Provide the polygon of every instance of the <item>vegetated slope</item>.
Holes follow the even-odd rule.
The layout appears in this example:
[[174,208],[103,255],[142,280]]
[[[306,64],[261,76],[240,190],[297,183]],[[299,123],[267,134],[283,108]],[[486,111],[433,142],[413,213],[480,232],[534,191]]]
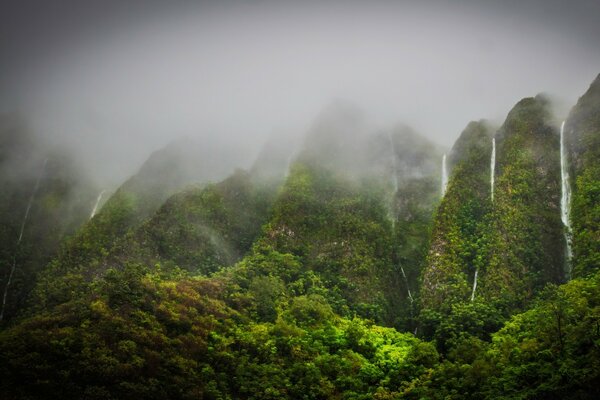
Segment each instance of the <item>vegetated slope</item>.
[[483,340],[478,337],[487,328],[475,313],[479,308],[457,307],[452,319],[444,323],[442,331],[448,339],[444,357],[422,381],[413,383],[414,390],[408,398],[523,399],[596,399],[600,381],[599,348],[600,274],[596,272],[586,278],[575,279],[560,286],[550,285],[541,291],[530,309],[511,317],[500,329]]
[[301,398],[392,398],[411,388],[411,382],[428,373],[437,360],[437,354],[433,346],[390,328],[379,327],[360,319],[347,319],[336,316],[323,298],[317,295],[298,296],[281,302],[273,322],[253,322],[244,306],[254,299],[249,293],[235,292],[235,286],[226,279],[189,277],[150,272],[140,267],[131,266],[119,271],[113,270],[100,279],[90,294],[23,321],[19,325],[0,333],[0,389],[5,399],[74,397],[92,399],[125,398],[175,399],[216,398],[294,399]]
[[490,159],[492,148],[492,129],[483,121],[469,123],[453,147],[448,160],[450,172],[448,187],[435,216],[430,247],[426,267],[423,272],[423,287],[421,291],[421,306],[426,309],[441,309],[449,306],[452,302],[465,301],[470,298],[476,270],[482,270],[487,260],[483,256],[482,235],[487,226],[486,215],[491,211],[490,168]]
[[[179,193],[167,200],[150,218],[117,240],[109,253],[87,268],[101,267],[83,289],[16,321],[0,332],[0,386],[4,398],[172,398],[335,399],[456,398],[595,399],[600,376],[598,363],[600,280],[597,271],[559,286],[564,276],[564,236],[559,214],[560,170],[558,134],[542,96],[519,101],[496,136],[497,157],[493,203],[490,191],[491,131],[484,123],[471,123],[465,130],[449,155],[450,183],[433,222],[430,253],[426,253],[430,218],[441,191],[441,153],[414,134],[372,133],[351,108],[336,106],[317,120],[282,187],[262,191],[252,174],[238,172],[221,183]],[[422,303],[419,332],[428,342],[373,322],[412,330],[411,314]],[[411,303],[407,289],[424,264],[422,290]],[[37,288],[47,295],[72,287],[59,280]],[[596,209],[594,200],[580,203],[581,216]],[[336,146],[352,136],[362,144]],[[476,268],[481,279],[471,302]],[[241,257],[235,265],[219,268]]]
[[501,299],[509,307],[521,307],[548,282],[564,282],[564,256],[565,246],[562,223],[560,219],[560,164],[559,135],[552,121],[547,100],[541,96],[521,100],[511,111],[496,137],[497,155],[495,194],[492,212],[487,232],[489,260],[481,275],[481,289],[477,294],[487,300]]
[[572,189],[571,217],[572,229],[573,257],[572,264],[573,276],[578,277],[585,276],[592,273],[600,268],[600,74],[580,99],[570,113],[565,125],[565,140],[568,150],[568,159]]
[[[265,202],[255,178],[240,171],[221,183],[201,189],[191,189],[174,195],[147,221],[116,244],[113,253],[104,259],[106,270],[82,291],[54,306],[43,309],[0,334],[2,390],[9,398],[27,397],[50,398],[71,395],[90,398],[302,398],[392,398],[411,390],[412,382],[429,373],[439,357],[434,347],[409,334],[382,327],[352,315],[366,315],[386,322],[395,310],[387,308],[386,293],[397,295],[390,277],[393,273],[393,236],[389,202],[389,176],[377,178],[376,182],[304,159],[301,154],[280,190],[267,190],[267,200],[277,194],[265,228],[257,241],[253,239]],[[240,262],[209,277],[193,277],[189,275],[210,271],[228,257],[214,252],[204,227],[208,225],[220,244],[227,240],[240,254],[253,242],[251,250]],[[19,383],[27,379],[34,383],[25,387]],[[25,349],[33,354],[34,360],[25,356]],[[42,330],[48,339],[39,340]],[[150,264],[158,260],[160,268]]]
[[[191,183],[205,183],[211,179],[227,174],[232,168],[223,149],[203,146],[189,139],[184,138],[173,142],[164,148],[152,154],[136,174],[127,181],[109,198],[100,211],[71,238],[62,245],[58,255],[41,274],[31,303],[35,308],[51,306],[65,301],[73,295],[74,291],[80,290],[94,274],[102,270],[103,263],[107,256],[113,252],[115,245],[121,241],[127,232],[138,227],[154,213],[169,196]],[[218,157],[225,157],[221,162]]]
[[0,221],[0,319],[9,320],[19,311],[33,286],[38,272],[55,256],[61,241],[68,235],[72,233],[88,218],[94,202],[96,189],[78,170],[73,161],[60,151],[43,147],[29,130],[23,118],[16,115],[2,115],[0,119]]
[[59,255],[49,266],[40,278],[31,303],[34,309],[53,307],[77,296],[79,292],[89,290],[89,284],[113,267],[122,268],[126,263],[166,264],[198,273],[209,273],[238,260],[250,246],[267,217],[270,204],[279,184],[270,177],[254,176],[238,171],[222,183],[191,187],[168,198],[168,194],[194,179],[204,176],[209,177],[220,173],[219,166],[215,169],[206,165],[208,172],[196,171],[195,167],[208,161],[192,161],[197,156],[190,152],[195,147],[187,146],[185,150],[180,146],[190,144],[186,141],[176,143],[153,155],[137,174],[128,181],[112,196],[99,213],[70,240],[64,244]]
[[370,131],[360,112],[351,106],[337,102],[327,109],[318,117],[306,137],[304,146],[293,165],[285,184],[274,205],[273,217],[267,226],[259,247],[267,247],[279,253],[298,256],[303,270],[294,280],[305,281],[309,272],[325,287],[326,296],[336,312],[345,315],[357,314],[387,325],[401,326],[408,329],[412,326],[413,300],[408,291],[417,292],[417,279],[428,235],[427,224],[439,196],[441,155],[436,147],[406,127],[401,127],[389,132]]
[[123,265],[129,262],[141,262],[148,266],[160,263],[169,263],[195,274],[207,275],[223,267],[233,265],[248,251],[261,232],[262,225],[267,221],[271,205],[276,193],[277,187],[269,184],[260,184],[252,180],[252,175],[238,169],[232,176],[217,184],[211,184],[204,188],[190,188],[169,198],[153,216],[119,243],[104,263],[104,267]]
[[392,177],[395,181],[395,191],[392,195],[393,243],[393,274],[386,278],[390,284],[389,290],[395,293],[392,306],[395,310],[395,326],[407,330],[414,331],[416,324],[415,318],[418,311],[417,301],[420,290],[420,280],[429,247],[431,230],[434,212],[441,198],[442,166],[442,153],[439,148],[407,126],[398,126],[389,132],[393,160],[392,164],[393,172]]
[[[559,139],[556,128],[552,126],[547,100],[539,96],[521,100],[511,111],[503,125],[495,135],[494,198],[491,198],[491,163],[492,141],[484,125],[471,124],[465,131],[456,145],[454,154],[458,156],[457,164],[453,168],[448,190],[437,212],[428,263],[423,279],[421,321],[424,334],[437,340],[441,350],[445,349],[458,331],[463,330],[486,340],[505,318],[527,306],[536,293],[548,283],[558,283],[564,281],[564,257],[565,245],[560,217],[560,164]],[[459,325],[449,329],[448,322],[453,321]],[[462,148],[462,156],[456,154]]]

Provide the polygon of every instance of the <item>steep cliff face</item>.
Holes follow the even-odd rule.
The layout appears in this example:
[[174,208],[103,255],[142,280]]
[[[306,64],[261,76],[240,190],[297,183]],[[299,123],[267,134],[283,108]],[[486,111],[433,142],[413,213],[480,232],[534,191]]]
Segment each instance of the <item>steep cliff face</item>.
[[495,196],[486,232],[488,261],[481,275],[481,296],[486,299],[499,299],[513,306],[521,306],[548,282],[561,282],[564,278],[564,254],[565,246],[562,223],[560,219],[560,162],[559,137],[557,129],[552,125],[548,102],[541,96],[521,100],[511,111],[496,137],[497,146],[495,188]]
[[407,126],[398,126],[390,132],[394,160],[393,165],[393,177],[396,181],[393,197],[392,210],[394,223],[393,254],[393,269],[398,279],[386,289],[399,294],[394,305],[398,313],[399,327],[413,331],[416,326],[414,320],[420,288],[420,278],[427,254],[434,211],[441,197],[442,167],[443,155],[441,149],[427,140]]
[[117,244],[112,252],[102,263],[102,271],[111,268],[119,268],[128,263],[141,263],[147,265],[161,264],[165,267],[177,266],[195,275],[207,275],[224,267],[231,266],[247,252],[261,232],[261,227],[267,220],[276,191],[271,185],[265,186],[254,185],[250,174],[239,170],[224,181],[201,188],[190,188],[169,198],[151,218]]
[[355,313],[383,323],[409,328],[412,324],[411,316],[414,312],[413,300],[418,290],[417,280],[425,251],[428,234],[427,225],[439,196],[441,155],[438,148],[408,128],[404,127],[382,132],[371,131],[361,112],[354,107],[337,102],[320,114],[305,137],[304,145],[294,162],[284,185],[274,204],[272,217],[261,240],[261,246],[299,258],[305,274],[313,273],[316,278],[325,287],[330,303],[335,305],[336,311],[344,315]]
[[91,182],[79,172],[77,165],[58,149],[52,150],[38,143],[23,118],[13,115],[2,115],[0,119],[0,295],[0,320],[11,319],[21,307],[33,286],[38,273],[55,255],[62,240],[81,226],[88,217],[93,205],[96,189]]
[[[510,112],[502,127],[494,136],[494,145],[489,129],[482,123],[471,123],[454,146],[450,159],[452,171],[449,187],[436,215],[427,267],[423,275],[423,287],[422,302],[423,308],[448,309],[454,302],[480,300],[505,306],[509,309],[522,306],[548,282],[558,283],[564,280],[564,255],[565,245],[560,217],[560,166],[559,135],[552,123],[547,100],[540,96],[521,100]],[[494,177],[492,181],[492,161],[494,165]],[[491,148],[495,148],[494,161]],[[492,200],[492,183],[494,195]]]
[[491,128],[483,121],[469,123],[453,147],[448,160],[451,171],[448,187],[444,197],[437,211],[432,231],[432,237],[426,267],[423,272],[422,303],[423,308],[439,308],[454,301],[468,299],[471,294],[476,272],[484,267],[483,247],[481,241],[486,224],[485,217],[491,209],[490,188],[490,158],[492,147],[492,137]]
[[[122,245],[125,235],[136,230],[155,213],[162,204],[172,195],[181,190],[187,185],[195,183],[201,185],[227,175],[233,168],[225,150],[217,147],[206,147],[187,139],[181,139],[152,154],[136,174],[128,180],[108,199],[99,212],[72,237],[63,243],[57,257],[48,266],[40,276],[33,295],[32,304],[36,307],[47,307],[64,302],[76,295],[76,291],[83,290],[90,279],[106,270],[106,261],[108,256],[116,253],[118,246]],[[53,289],[49,292],[45,289],[49,287]]]
[[573,277],[581,277],[589,275],[600,268],[600,74],[580,99],[569,115],[565,125],[565,140],[568,150],[568,160],[572,190],[571,214],[573,253],[572,265]]

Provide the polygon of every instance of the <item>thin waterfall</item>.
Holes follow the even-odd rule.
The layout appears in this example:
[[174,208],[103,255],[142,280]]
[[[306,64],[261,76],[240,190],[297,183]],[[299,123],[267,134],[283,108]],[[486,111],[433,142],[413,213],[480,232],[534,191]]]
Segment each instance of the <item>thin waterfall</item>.
[[97,198],[91,213],[89,219],[92,219],[95,215],[97,211],[99,204],[105,192],[105,190],[102,190],[99,194]]
[[442,198],[445,194],[448,183],[448,179],[446,163],[446,154],[443,154],[442,161],[442,186],[441,188]]
[[22,240],[24,231],[35,196],[39,188],[40,183],[45,171],[48,160],[47,158],[44,162],[41,172],[37,179],[27,205],[26,209],[21,225],[17,241],[15,248],[15,252],[13,256],[13,260],[7,281],[4,290],[2,302],[2,306],[0,312],[0,321],[2,321],[6,305],[8,295],[9,287],[11,286],[13,277],[16,269],[17,257],[17,252],[19,248],[20,244]]
[[471,299],[469,300],[474,301],[477,285],[478,273],[478,269],[475,270],[475,271],[473,283],[471,298]]
[[402,274],[406,284],[408,296],[411,303],[412,304],[414,300],[411,293],[408,283],[408,280],[404,270],[402,266],[400,266]]
[[566,256],[568,272],[570,276],[570,260],[572,255],[571,242],[571,235],[569,215],[571,193],[568,170],[566,149],[564,143],[564,135],[565,121],[563,121],[560,130],[560,155],[561,177],[561,200],[560,204],[561,212],[561,217],[564,227],[564,233],[566,245]]
[[492,138],[492,150],[490,164],[490,168],[491,172],[490,174],[491,196],[491,200],[493,203],[494,199],[494,193],[495,175],[496,153],[496,145],[495,138]]
[[[393,136],[388,131],[388,139],[390,143],[391,154],[392,158],[392,170],[393,168],[392,178],[394,190],[393,196],[395,197],[398,191],[398,184],[397,167],[396,154],[394,145]],[[401,264],[400,266],[401,272],[406,285],[407,293],[409,299],[412,305],[414,300],[411,292],[409,286],[409,281]],[[396,217],[397,216],[393,215],[392,220],[392,226],[394,230]]]

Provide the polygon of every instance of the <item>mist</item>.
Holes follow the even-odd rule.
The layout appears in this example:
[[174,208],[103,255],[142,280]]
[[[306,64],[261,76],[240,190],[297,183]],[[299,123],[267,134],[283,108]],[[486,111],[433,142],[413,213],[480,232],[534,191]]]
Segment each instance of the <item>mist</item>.
[[469,121],[484,118],[499,124],[518,99],[544,92],[554,99],[558,116],[564,115],[600,70],[600,3],[591,0],[569,2],[536,0],[519,2],[466,1],[282,2],[267,1],[198,3],[194,2],[64,1],[47,4],[25,1],[4,3],[0,26],[0,112],[20,114],[43,146],[64,149],[100,186],[117,185],[136,171],[152,152],[183,136],[229,149],[223,153],[232,167],[249,168],[269,138],[284,137],[293,143],[310,128],[317,115],[337,99],[347,100],[363,108],[367,121],[379,130],[405,123],[442,147],[449,148]]

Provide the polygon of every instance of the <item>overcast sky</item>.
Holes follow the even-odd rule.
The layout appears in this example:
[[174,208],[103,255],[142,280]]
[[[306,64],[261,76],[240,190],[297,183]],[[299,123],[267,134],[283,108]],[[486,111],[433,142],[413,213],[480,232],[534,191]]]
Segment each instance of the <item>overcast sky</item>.
[[[149,153],[177,136],[188,135],[235,143],[248,148],[249,160],[268,135],[305,132],[316,114],[336,98],[348,100],[363,108],[374,123],[383,127],[405,122],[443,146],[450,146],[470,120],[485,118],[501,121],[518,99],[544,91],[557,98],[564,113],[574,103],[600,71],[600,0],[444,1],[241,1],[199,2],[102,0],[96,1],[3,1],[0,6],[0,110],[24,112],[40,134],[77,151],[89,163],[102,166],[105,174],[119,179],[134,172]],[[240,160],[241,167],[247,166],[248,160]]]

